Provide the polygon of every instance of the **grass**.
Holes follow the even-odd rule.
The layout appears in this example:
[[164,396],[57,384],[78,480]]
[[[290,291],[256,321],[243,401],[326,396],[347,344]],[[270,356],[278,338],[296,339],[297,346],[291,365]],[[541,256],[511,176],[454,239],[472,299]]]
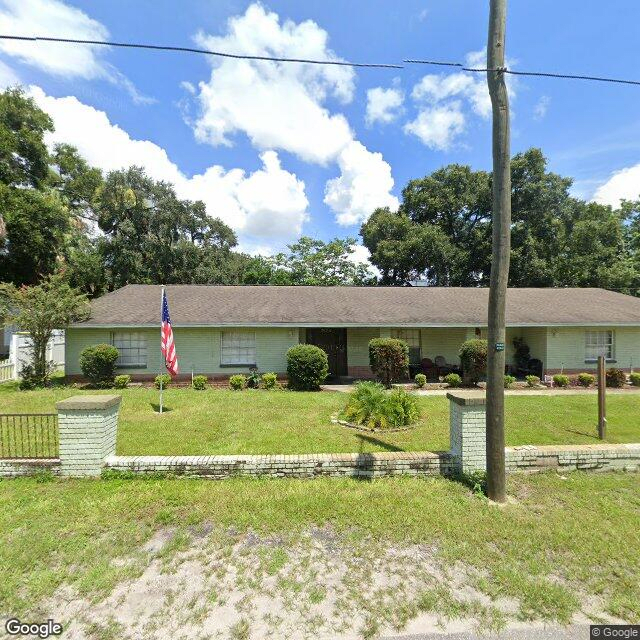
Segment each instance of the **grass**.
[[[164,392],[166,413],[160,417],[157,412],[158,391],[146,388],[130,388],[119,392],[123,398],[119,422],[117,452],[122,455],[257,454],[280,453],[366,452],[412,450],[446,450],[449,446],[449,401],[443,396],[420,396],[418,400],[422,415],[420,426],[412,430],[387,435],[362,433],[331,423],[331,417],[344,407],[347,395],[336,392],[308,393],[280,391],[247,391],[168,389]],[[506,402],[507,413],[506,440],[509,446],[525,444],[596,444],[597,397],[593,394],[562,396],[508,396]],[[640,442],[640,394],[629,393],[608,396],[608,443]],[[46,412],[55,410],[55,401],[80,393],[113,393],[78,390],[68,387],[19,392],[13,384],[0,385],[0,412]]]
[[[494,598],[511,598],[519,602],[517,618],[567,622],[591,597],[598,596],[609,614],[640,623],[640,530],[640,483],[634,474],[588,474],[576,472],[564,479],[555,473],[509,477],[509,490],[517,502],[498,509],[473,494],[462,484],[443,479],[395,478],[364,482],[351,479],[279,480],[237,478],[224,481],[140,479],[56,480],[41,482],[27,478],[0,482],[0,614],[22,615],[47,612],[37,608],[62,585],[68,585],[86,599],[101,600],[121,581],[140,575],[150,559],[139,551],[146,541],[169,525],[176,533],[159,556],[171,566],[171,557],[191,544],[200,547],[204,544],[197,532],[206,525],[218,541],[247,532],[284,536],[281,550],[270,547],[253,571],[285,580],[296,576],[287,574],[291,538],[310,528],[330,525],[333,531],[352,540],[353,567],[348,576],[364,570],[370,580],[381,549],[409,543],[428,549],[442,566],[466,577],[472,587]],[[450,591],[432,582],[426,583],[423,595],[402,614],[408,619],[418,611],[440,610],[452,618],[474,613],[470,604],[453,598]],[[352,598],[363,597],[360,579],[354,584]],[[239,623],[235,632],[240,639],[247,631],[246,623]],[[326,594],[315,591],[307,597],[320,601]],[[371,549],[370,556],[359,556],[363,545]],[[368,629],[364,635],[375,635],[375,629]]]

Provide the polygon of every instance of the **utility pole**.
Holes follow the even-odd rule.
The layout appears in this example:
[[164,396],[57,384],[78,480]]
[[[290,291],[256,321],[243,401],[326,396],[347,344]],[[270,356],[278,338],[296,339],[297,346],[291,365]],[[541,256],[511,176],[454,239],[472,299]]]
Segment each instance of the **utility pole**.
[[505,325],[506,300],[510,254],[511,199],[510,154],[510,130],[509,105],[504,72],[505,60],[506,0],[490,0],[490,9],[487,54],[487,80],[492,105],[493,123],[492,128],[493,178],[492,231],[492,255],[488,312],[488,359],[487,364],[486,419],[487,491],[489,499],[500,503],[506,501],[504,415]]

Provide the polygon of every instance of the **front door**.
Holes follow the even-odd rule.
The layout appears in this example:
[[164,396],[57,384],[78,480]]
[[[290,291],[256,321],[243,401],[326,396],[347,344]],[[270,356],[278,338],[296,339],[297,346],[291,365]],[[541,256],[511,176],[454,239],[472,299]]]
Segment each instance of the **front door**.
[[329,375],[331,377],[346,376],[348,372],[347,365],[347,338],[346,329],[342,328],[314,328],[312,329],[307,329],[306,339],[308,343],[318,346],[326,352],[328,357]]

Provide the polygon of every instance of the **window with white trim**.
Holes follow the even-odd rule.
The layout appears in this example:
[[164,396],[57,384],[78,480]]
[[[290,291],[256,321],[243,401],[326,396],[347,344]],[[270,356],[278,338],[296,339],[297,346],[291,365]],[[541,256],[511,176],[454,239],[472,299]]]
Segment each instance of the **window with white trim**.
[[419,364],[421,360],[421,354],[420,329],[396,329],[391,332],[392,337],[406,342],[409,348],[409,362],[412,364]]
[[147,344],[146,335],[141,332],[114,332],[112,338],[112,343],[118,350],[119,356],[116,362],[116,367],[123,368],[147,368]]
[[221,365],[256,365],[256,351],[255,332],[237,331],[223,331],[221,334]]
[[585,331],[585,360],[596,360],[599,356],[603,356],[609,360],[613,360],[615,356],[614,345],[614,332],[610,330],[606,331]]

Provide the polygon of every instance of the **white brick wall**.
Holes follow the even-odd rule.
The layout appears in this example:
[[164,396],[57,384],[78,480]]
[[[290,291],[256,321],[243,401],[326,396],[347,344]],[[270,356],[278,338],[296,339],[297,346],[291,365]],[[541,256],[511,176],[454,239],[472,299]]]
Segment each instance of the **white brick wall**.
[[117,423],[120,401],[120,396],[78,396],[58,403],[59,454],[61,466],[59,475],[68,476],[99,476],[104,465],[104,459],[115,454]]
[[461,472],[468,473],[480,470],[486,470],[486,417],[484,399],[477,395],[462,393],[451,393],[447,395],[450,401],[450,441],[451,453],[456,461],[456,469]]

